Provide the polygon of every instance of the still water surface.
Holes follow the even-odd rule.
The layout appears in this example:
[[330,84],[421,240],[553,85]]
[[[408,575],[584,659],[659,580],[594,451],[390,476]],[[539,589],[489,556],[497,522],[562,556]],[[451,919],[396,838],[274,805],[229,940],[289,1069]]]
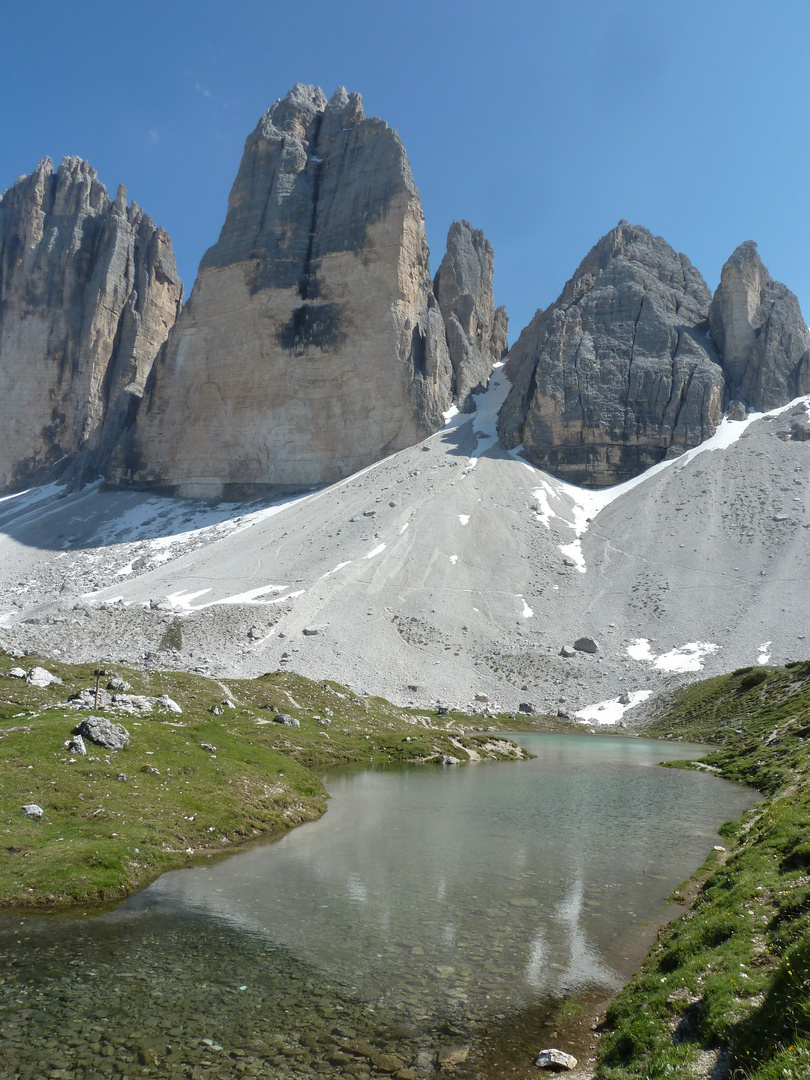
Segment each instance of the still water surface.
[[509,1020],[543,999],[589,987],[617,988],[629,973],[640,924],[659,919],[666,896],[705,859],[720,824],[752,804],[752,792],[703,773],[655,768],[658,762],[700,753],[698,748],[627,738],[519,735],[536,760],[449,768],[349,768],[329,773],[330,807],[324,819],[235,856],[164,876],[112,914],[89,919],[0,920],[0,1077],[172,1076],[372,1076],[400,1067],[422,1076],[442,1045],[471,1044],[471,1056],[456,1074],[475,1075],[476,1040],[490,1024]]

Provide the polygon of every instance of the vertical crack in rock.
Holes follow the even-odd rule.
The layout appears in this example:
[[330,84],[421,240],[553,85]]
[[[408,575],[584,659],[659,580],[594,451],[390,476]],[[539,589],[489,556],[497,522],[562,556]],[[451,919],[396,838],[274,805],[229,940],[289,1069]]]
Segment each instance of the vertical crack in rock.
[[319,114],[315,120],[310,148],[310,155],[309,160],[314,166],[312,188],[312,207],[307,247],[302,274],[299,283],[299,296],[306,301],[310,295],[317,295],[316,278],[312,268],[313,248],[317,230],[319,199],[323,162],[315,155],[318,148],[318,138],[323,121],[323,114]]
[[451,400],[452,372],[441,314],[433,297],[421,205],[401,141],[383,121],[364,116],[361,97],[339,88],[328,102],[320,88],[298,84],[264,114],[246,143],[219,240],[203,257],[194,290],[156,363],[147,399],[130,434],[117,451],[107,478],[114,485],[169,490],[188,496],[219,497],[291,490],[334,481],[438,430]]

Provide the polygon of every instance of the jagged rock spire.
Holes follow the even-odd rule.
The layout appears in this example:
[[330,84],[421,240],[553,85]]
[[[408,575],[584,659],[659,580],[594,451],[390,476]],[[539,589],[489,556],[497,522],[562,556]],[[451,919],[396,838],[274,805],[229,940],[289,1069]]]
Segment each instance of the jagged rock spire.
[[364,116],[361,97],[340,88],[329,101],[319,88],[298,84],[266,112],[247,141],[219,241],[204,255],[192,296],[161,357],[131,441],[118,453],[111,476],[116,483],[166,488],[190,495],[217,495],[301,487],[333,481],[436,431],[451,400],[452,376],[441,315],[432,290],[421,205],[401,141],[382,120]]
[[0,198],[0,491],[14,490],[49,475],[57,474],[81,458],[94,474],[103,469],[132,401],[140,395],[155,356],[175,319],[183,296],[168,235],[133,204],[127,212],[125,191],[122,186],[113,204],[93,168],[79,157],[66,157],[55,173],[50,159],[44,159],[30,176],[22,177]]

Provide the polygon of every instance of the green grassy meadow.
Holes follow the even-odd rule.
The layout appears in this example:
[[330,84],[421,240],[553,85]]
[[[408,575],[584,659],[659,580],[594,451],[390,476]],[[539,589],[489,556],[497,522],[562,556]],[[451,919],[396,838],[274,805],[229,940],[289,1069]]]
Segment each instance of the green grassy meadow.
[[[92,666],[75,666],[29,656],[21,660],[0,655],[0,909],[58,909],[111,906],[170,869],[186,865],[199,856],[280,832],[322,815],[327,805],[321,778],[326,765],[351,762],[440,762],[446,754],[458,759],[512,757],[522,754],[514,744],[463,731],[475,719],[451,713],[441,716],[397,708],[383,699],[359,696],[335,682],[316,683],[288,672],[277,672],[252,680],[219,681],[183,672],[142,672],[118,666],[111,673],[131,683],[131,693],[156,697],[167,693],[183,709],[180,714],[159,706],[130,716],[108,708],[72,709],[66,702],[76,691],[96,688]],[[87,712],[124,724],[131,738],[127,748],[113,752],[86,741],[87,756],[72,755],[64,745]],[[15,665],[27,669],[39,664],[64,680],[40,689],[7,674]],[[43,807],[40,820],[26,818],[21,807],[29,802]],[[280,712],[299,721],[300,727],[286,726],[275,719]]]
[[600,1046],[598,1076],[604,1080],[680,1078],[721,1075],[737,1080],[806,1080],[810,1075],[810,725],[810,663],[796,663],[783,668],[750,668],[704,681],[677,692],[666,702],[645,735],[711,742],[718,747],[701,764],[726,777],[755,786],[767,797],[739,820],[723,827],[732,853],[707,878],[690,910],[661,932],[642,969],[611,1004]]

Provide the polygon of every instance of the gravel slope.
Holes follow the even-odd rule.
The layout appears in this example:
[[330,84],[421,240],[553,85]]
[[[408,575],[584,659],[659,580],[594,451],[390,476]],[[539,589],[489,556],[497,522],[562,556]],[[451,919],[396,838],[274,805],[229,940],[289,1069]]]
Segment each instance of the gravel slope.
[[[67,659],[114,660],[248,676],[285,665],[314,678],[330,677],[401,703],[466,705],[484,693],[493,707],[575,711],[614,698],[614,705],[591,712],[591,722],[622,718],[617,699],[764,660],[778,663],[807,656],[806,628],[810,580],[810,442],[789,441],[791,418],[808,413],[806,402],[738,426],[741,436],[725,448],[695,450],[606,496],[569,488],[507,453],[492,437],[494,412],[507,386],[497,375],[477,414],[455,418],[452,427],[334,486],[270,507],[254,503],[207,505],[132,493],[105,493],[94,487],[70,495],[53,486],[0,500],[0,644],[10,650],[58,654]],[[558,652],[584,634],[597,639],[599,652],[564,658]],[[639,706],[623,713],[629,726],[644,712]],[[573,522],[583,525],[592,517],[577,546]]]

